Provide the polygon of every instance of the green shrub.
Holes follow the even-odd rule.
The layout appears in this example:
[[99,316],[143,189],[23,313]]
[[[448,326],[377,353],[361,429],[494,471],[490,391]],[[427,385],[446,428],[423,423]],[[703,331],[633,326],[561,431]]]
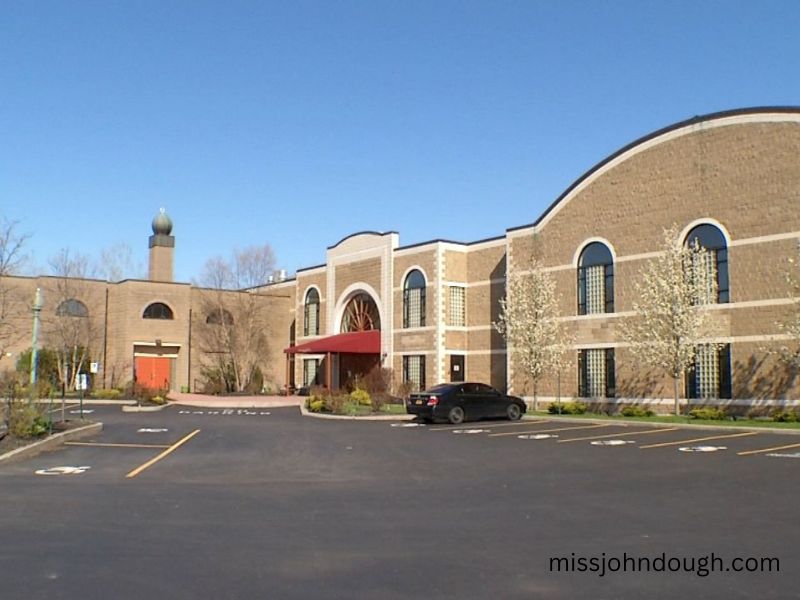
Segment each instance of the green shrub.
[[776,422],[783,422],[792,423],[800,421],[800,415],[794,411],[786,410],[776,410],[772,415],[772,420]]
[[324,411],[326,404],[324,398],[320,398],[314,399],[310,398],[307,402],[307,409],[312,412],[316,413],[320,413]]
[[40,436],[50,430],[50,418],[44,414],[41,407],[24,401],[12,402],[8,417],[8,430],[11,435],[18,438],[28,438]]
[[90,395],[92,398],[109,400],[118,399],[122,394],[121,390],[116,389],[113,388],[109,389],[103,389],[92,391]]
[[631,417],[650,417],[654,415],[654,411],[648,408],[643,407],[639,405],[628,405],[624,407],[620,412],[622,416]]
[[345,404],[349,401],[349,395],[330,395],[325,397],[325,405],[328,411],[335,414],[342,414],[344,409]]
[[575,414],[573,415],[584,414],[587,410],[587,403],[572,401],[571,402],[561,403],[551,403],[548,408],[548,412],[551,414]]
[[370,393],[363,389],[354,389],[350,394],[350,398],[358,405],[367,406],[371,406],[372,403]]
[[360,405],[359,402],[351,400],[346,396],[342,406],[341,413],[350,416],[354,416],[358,414]]
[[703,408],[697,408],[690,410],[689,416],[694,419],[707,420],[724,420],[726,417],[726,412],[724,408],[705,407]]

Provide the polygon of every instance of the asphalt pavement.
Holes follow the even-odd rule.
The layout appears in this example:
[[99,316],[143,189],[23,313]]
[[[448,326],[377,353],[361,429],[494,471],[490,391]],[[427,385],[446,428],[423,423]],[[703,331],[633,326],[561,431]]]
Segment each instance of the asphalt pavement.
[[[0,532],[0,599],[26,599],[343,598],[608,598],[796,598],[800,539],[796,516],[800,447],[761,452],[800,443],[797,437],[764,433],[736,436],[730,431],[654,431],[649,427],[550,422],[510,424],[504,421],[420,427],[408,423],[331,421],[302,417],[297,408],[226,409],[173,406],[156,413],[122,413],[119,407],[94,407],[90,416],[106,424],[98,437],[20,462],[0,465]],[[700,558],[714,554],[724,560],[723,571],[701,576],[696,572],[552,572],[551,558]],[[779,558],[778,573],[726,572],[734,558]]]

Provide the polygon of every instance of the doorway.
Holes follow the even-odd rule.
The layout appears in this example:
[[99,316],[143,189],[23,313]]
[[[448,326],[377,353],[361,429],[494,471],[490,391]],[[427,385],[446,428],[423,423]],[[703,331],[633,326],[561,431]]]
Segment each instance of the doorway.
[[450,382],[465,382],[465,355],[450,355]]

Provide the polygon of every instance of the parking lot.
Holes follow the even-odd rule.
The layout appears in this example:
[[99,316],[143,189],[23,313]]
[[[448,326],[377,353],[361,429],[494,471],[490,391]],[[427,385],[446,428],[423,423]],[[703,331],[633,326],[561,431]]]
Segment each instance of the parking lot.
[[[795,598],[800,535],[796,522],[800,436],[724,429],[708,430],[547,420],[518,422],[487,421],[456,426],[392,422],[331,421],[302,417],[296,409],[188,409],[174,406],[158,413],[122,413],[118,407],[95,407],[89,416],[105,423],[100,435],[30,459],[0,466],[4,510],[0,514],[4,542],[1,562],[3,598],[316,598],[484,598],[492,596],[507,598]],[[718,571],[707,576],[678,572],[551,572],[552,557],[651,556],[698,557],[713,554],[729,561],[737,557],[778,557],[780,573]]]

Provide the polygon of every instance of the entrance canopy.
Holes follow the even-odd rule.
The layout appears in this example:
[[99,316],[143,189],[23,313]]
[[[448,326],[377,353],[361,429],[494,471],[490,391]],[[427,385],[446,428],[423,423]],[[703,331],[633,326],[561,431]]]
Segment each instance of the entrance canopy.
[[343,333],[315,340],[287,348],[283,351],[288,354],[314,354],[333,353],[356,354],[381,354],[381,330],[368,330],[355,332]]

